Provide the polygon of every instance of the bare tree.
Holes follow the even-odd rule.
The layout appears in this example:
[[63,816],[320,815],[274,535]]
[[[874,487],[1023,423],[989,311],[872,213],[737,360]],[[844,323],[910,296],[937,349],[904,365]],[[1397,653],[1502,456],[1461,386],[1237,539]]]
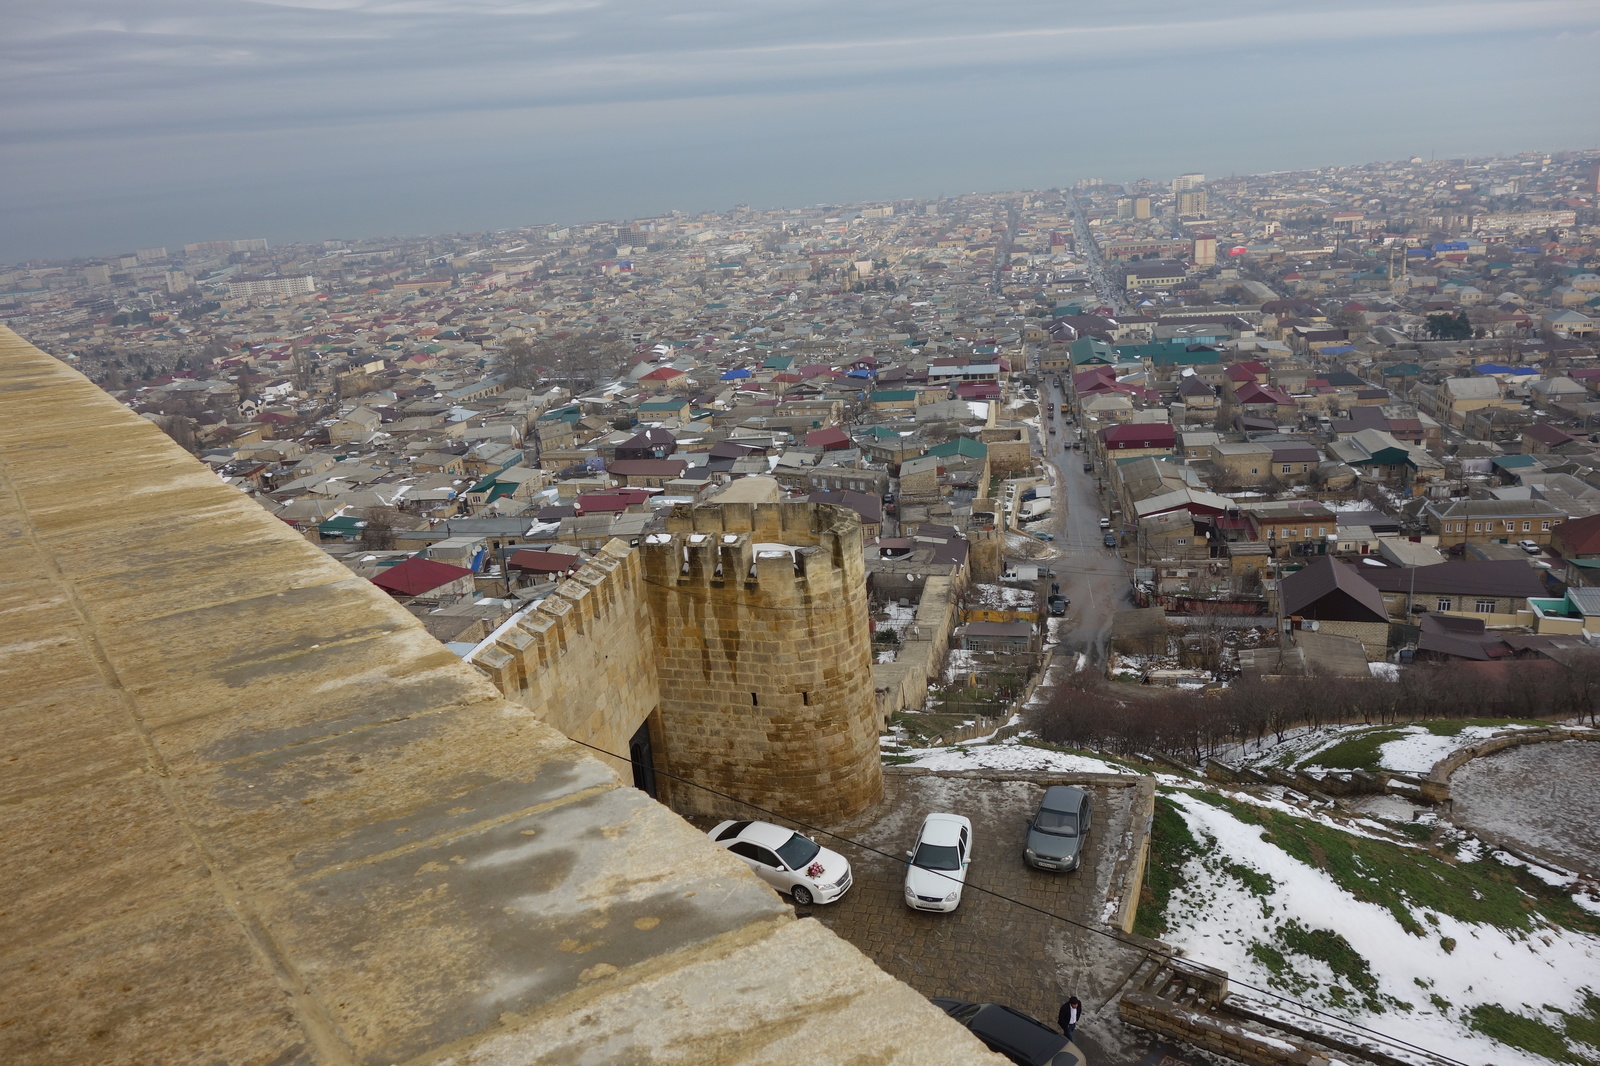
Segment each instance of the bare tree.
[[362,549],[375,551],[390,550],[394,549],[396,538],[396,512],[394,508],[383,506],[373,506],[365,509],[362,513],[364,523],[358,536],[357,543]]
[[538,375],[534,362],[534,351],[525,339],[518,337],[507,341],[502,350],[502,365],[505,370],[508,385],[514,387],[530,387],[536,383]]

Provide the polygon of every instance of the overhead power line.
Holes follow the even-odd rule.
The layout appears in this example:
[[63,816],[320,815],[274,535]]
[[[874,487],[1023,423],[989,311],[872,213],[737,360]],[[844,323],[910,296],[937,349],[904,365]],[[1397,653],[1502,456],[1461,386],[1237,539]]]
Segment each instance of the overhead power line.
[[[1309,1018],[1313,1017],[1380,1043],[1428,1056],[1448,1066],[1469,1066],[1459,1060],[1386,1034],[1270,989],[1236,979],[1230,975],[1229,984],[1271,997],[1296,1009]],[[901,864],[905,860],[890,853],[821,827],[809,824],[672,773],[652,767],[652,773],[799,827],[807,832],[831,838],[867,853]],[[963,883],[967,888],[1103,938],[1143,955],[1171,962],[1196,961],[1173,954],[1156,951],[1107,929],[1102,929],[983,886]],[[645,765],[629,755],[622,755],[574,738],[576,744],[633,766]],[[938,871],[929,871],[954,882],[955,878]]]

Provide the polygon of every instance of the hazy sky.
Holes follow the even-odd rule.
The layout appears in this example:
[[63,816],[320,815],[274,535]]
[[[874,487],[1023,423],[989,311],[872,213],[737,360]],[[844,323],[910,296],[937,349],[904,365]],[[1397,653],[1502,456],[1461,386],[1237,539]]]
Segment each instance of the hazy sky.
[[1217,0],[386,0],[0,0],[0,261],[264,235],[271,241],[483,229],[727,207],[739,202],[772,206],[1062,185],[1084,176],[1124,179],[1199,170],[1221,174],[1407,158],[1600,145],[1600,4],[1592,0]]

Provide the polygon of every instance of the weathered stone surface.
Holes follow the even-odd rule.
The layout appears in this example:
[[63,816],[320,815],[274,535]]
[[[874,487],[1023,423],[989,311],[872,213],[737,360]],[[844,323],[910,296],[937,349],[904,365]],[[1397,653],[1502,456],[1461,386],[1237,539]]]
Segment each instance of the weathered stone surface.
[[[0,866],[7,874],[0,929],[0,1061],[9,1063],[379,1064],[481,1053],[495,1063],[565,1061],[542,1034],[578,1032],[587,1016],[620,1020],[605,1038],[615,1061],[767,1062],[771,1046],[813,1063],[927,1061],[905,1049],[938,1046],[942,1063],[995,1061],[963,1030],[813,922],[797,928],[784,904],[735,859],[643,794],[443,648],[385,595],[327,558],[74,372],[0,328],[0,673]],[[571,603],[584,626],[619,608],[602,584]],[[767,1024],[785,1034],[775,1044],[745,1037]],[[622,1026],[648,1003],[649,1023]]]
[[944,1026],[927,1025],[927,1002],[813,921],[785,923],[773,936],[706,954],[680,968],[656,976],[565,1016],[545,1018],[444,1061],[451,1066],[505,1066],[526,1063],[596,1066],[645,1061],[655,1066],[708,1066],[731,1062],[891,1064],[990,1065],[1004,1061],[965,1042],[947,1041]]

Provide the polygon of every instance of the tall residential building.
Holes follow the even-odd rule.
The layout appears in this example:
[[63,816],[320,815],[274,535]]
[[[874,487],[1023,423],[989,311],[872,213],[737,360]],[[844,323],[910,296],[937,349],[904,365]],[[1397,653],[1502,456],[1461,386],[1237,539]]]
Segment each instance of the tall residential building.
[[1173,179],[1171,185],[1171,191],[1176,194],[1199,188],[1205,184],[1205,175],[1201,173],[1187,173]]
[[1207,191],[1201,187],[1177,193],[1177,215],[1188,217],[1204,217],[1208,212],[1208,200]]
[[267,240],[258,238],[238,240],[198,242],[184,245],[185,255],[208,254],[225,254],[233,252],[263,252],[268,250]]
[[86,283],[91,286],[101,286],[110,284],[111,268],[105,264],[90,264],[84,268],[83,272]]
[[310,275],[287,277],[277,277],[245,276],[241,275],[229,279],[227,283],[229,296],[234,298],[276,295],[289,295],[308,294],[315,291],[314,278]]
[[1216,261],[1217,240],[1214,234],[1197,234],[1193,241],[1192,257],[1196,267],[1208,267],[1214,265]]
[[1133,197],[1134,203],[1133,217],[1136,219],[1149,219],[1151,216],[1151,201],[1150,197],[1146,195]]

